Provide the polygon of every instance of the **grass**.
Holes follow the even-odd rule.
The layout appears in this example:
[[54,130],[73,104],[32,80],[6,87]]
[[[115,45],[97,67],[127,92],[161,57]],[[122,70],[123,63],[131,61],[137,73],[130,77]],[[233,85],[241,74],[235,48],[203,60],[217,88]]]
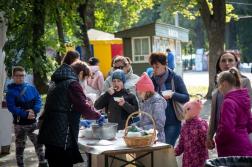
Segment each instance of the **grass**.
[[208,87],[206,86],[191,86],[187,87],[187,89],[192,99],[196,98],[197,97],[201,97],[196,95],[199,95],[197,94],[202,95],[202,97],[206,97],[205,96],[207,93]]
[[43,106],[45,103],[47,94],[42,94],[44,95],[41,95],[42,101]]

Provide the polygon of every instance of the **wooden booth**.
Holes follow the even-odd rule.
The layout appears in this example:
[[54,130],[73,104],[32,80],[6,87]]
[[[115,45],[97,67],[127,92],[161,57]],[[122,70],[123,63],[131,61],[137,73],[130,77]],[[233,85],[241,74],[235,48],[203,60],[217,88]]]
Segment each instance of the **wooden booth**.
[[144,25],[135,27],[115,33],[115,37],[122,38],[123,40],[123,46],[124,56],[130,57],[134,63],[132,65],[135,73],[140,75],[143,72],[149,67],[148,60],[150,53],[155,52],[165,52],[167,48],[170,48],[172,52],[175,56],[176,65],[175,70],[179,75],[182,75],[182,69],[181,46],[181,42],[188,42],[189,38],[189,30],[179,27],[172,25],[160,23],[153,23]]

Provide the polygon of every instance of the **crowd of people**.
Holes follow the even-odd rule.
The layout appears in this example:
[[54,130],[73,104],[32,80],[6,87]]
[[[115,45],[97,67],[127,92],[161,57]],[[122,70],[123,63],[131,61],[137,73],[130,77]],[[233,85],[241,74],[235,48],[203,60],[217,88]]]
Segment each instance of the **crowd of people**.
[[[124,130],[126,120],[131,113],[139,110],[151,114],[158,129],[157,140],[175,146],[175,156],[183,155],[183,167],[204,166],[205,161],[208,157],[208,149],[214,149],[216,145],[219,157],[230,156],[252,156],[252,143],[249,139],[249,135],[252,131],[252,118],[251,114],[252,92],[250,80],[239,72],[238,59],[232,52],[224,52],[217,61],[216,68],[216,87],[212,94],[211,114],[209,124],[199,116],[202,106],[201,100],[189,101],[189,94],[182,78],[173,71],[175,65],[168,62],[173,59],[169,50],[167,50],[168,56],[163,53],[152,53],[149,58],[150,67],[140,77],[133,72],[130,59],[119,55],[113,59],[112,67],[105,80],[99,68],[99,60],[93,57],[89,59],[88,64],[80,60],[79,52],[73,51],[68,51],[63,60],[61,65],[52,75],[43,111],[40,115],[39,136],[33,133],[36,128],[36,118],[42,107],[40,96],[35,87],[24,82],[25,71],[23,67],[14,67],[12,76],[14,82],[8,86],[7,98],[7,107],[13,115],[16,140],[16,158],[18,167],[24,167],[23,156],[27,135],[31,140],[35,147],[39,160],[39,167],[48,166],[53,167],[64,166],[69,167],[76,163],[83,162],[78,146],[79,125],[87,126],[91,123],[87,120],[95,120],[101,125],[106,121],[102,113],[106,113],[109,122],[118,123],[118,130]],[[145,115],[141,115],[137,126],[147,129],[153,128],[149,119]],[[177,108],[178,103],[183,105],[182,109]],[[81,117],[87,119],[80,121]],[[45,145],[45,152],[42,150]]]

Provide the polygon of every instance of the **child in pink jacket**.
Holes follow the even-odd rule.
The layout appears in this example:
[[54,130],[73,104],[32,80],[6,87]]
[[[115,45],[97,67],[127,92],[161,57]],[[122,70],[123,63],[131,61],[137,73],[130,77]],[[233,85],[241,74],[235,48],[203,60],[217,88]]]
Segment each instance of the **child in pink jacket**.
[[175,153],[177,157],[183,153],[183,159],[182,166],[185,167],[203,167],[205,163],[205,160],[208,159],[208,152],[205,142],[206,144],[208,126],[207,122],[199,117],[199,114],[202,108],[202,102],[200,100],[196,100],[188,102],[183,106],[184,112],[185,123],[182,126],[178,145],[175,148]]
[[248,90],[240,87],[241,84],[239,72],[236,68],[231,68],[230,70],[221,72],[217,80],[218,84],[218,88],[221,93],[224,94],[224,100],[222,104],[220,116],[220,120],[218,125],[215,139],[217,147],[218,157],[230,156],[252,156],[252,144],[249,139],[249,134],[252,130],[252,125],[250,108],[250,99],[249,95]]

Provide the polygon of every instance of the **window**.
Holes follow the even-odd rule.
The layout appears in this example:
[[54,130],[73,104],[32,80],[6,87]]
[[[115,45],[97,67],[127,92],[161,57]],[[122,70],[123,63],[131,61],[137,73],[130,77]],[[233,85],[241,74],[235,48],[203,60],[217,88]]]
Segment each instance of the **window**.
[[168,48],[168,40],[167,38],[155,37],[157,36],[153,37],[153,52],[161,52],[165,53],[167,48]]
[[148,57],[150,53],[150,38],[148,37],[135,37],[137,38],[132,38],[132,42],[133,62],[136,63],[148,62]]

